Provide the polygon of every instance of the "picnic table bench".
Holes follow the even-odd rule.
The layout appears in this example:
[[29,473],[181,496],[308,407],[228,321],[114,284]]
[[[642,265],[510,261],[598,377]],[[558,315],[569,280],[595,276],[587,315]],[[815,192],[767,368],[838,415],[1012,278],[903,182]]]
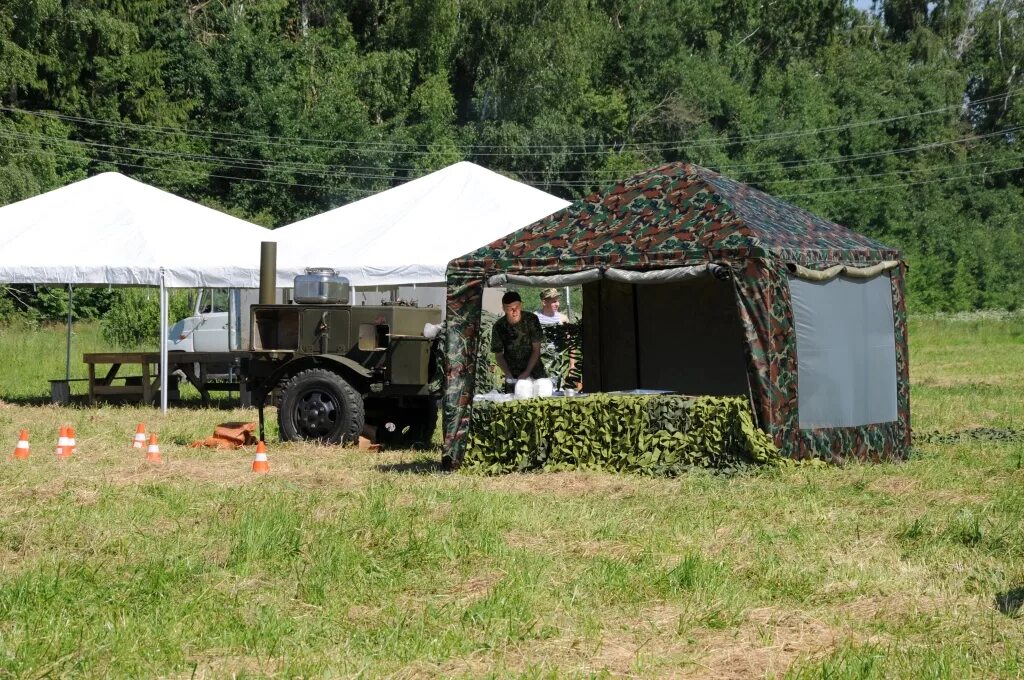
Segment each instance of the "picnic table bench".
[[[88,365],[89,403],[94,404],[98,398],[125,398],[140,401],[147,404],[155,403],[159,393],[159,352],[119,352],[115,353],[83,353],[83,361]],[[210,390],[232,391],[240,390],[240,380],[213,381],[208,378],[207,368],[212,364],[221,364],[234,360],[234,355],[227,352],[169,352],[168,357],[168,371],[180,370],[201,395],[203,403],[210,402]],[[128,375],[121,373],[122,368],[127,366],[138,367],[138,375]],[[98,376],[97,365],[110,365],[105,374]]]

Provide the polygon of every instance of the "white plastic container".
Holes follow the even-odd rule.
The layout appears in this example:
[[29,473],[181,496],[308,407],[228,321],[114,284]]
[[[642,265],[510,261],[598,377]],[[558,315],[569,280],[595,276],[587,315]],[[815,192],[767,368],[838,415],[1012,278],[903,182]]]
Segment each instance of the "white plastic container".
[[553,395],[554,389],[553,381],[548,378],[539,378],[534,381],[533,386],[533,396],[538,397],[550,397]]
[[526,399],[534,396],[534,381],[530,379],[521,379],[516,381],[514,392],[515,399]]

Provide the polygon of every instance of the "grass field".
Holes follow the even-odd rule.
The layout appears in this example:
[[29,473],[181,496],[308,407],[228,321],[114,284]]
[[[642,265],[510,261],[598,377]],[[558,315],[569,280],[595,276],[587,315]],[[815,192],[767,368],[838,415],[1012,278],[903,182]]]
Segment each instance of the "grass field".
[[[969,439],[946,444],[919,444],[907,464],[782,469],[732,476],[697,473],[671,480],[584,473],[482,477],[437,474],[437,453],[394,452],[371,454],[306,445],[271,445],[271,475],[250,474],[251,452],[213,452],[186,448],[187,441],[209,435],[217,421],[252,419],[253,412],[189,408],[167,414],[133,407],[69,408],[24,405],[23,400],[46,395],[46,379],[63,374],[63,330],[0,334],[0,431],[12,450],[19,427],[31,428],[34,448],[30,461],[0,460],[0,677],[89,676],[235,677],[612,676],[847,678],[1024,676],[1024,467],[1024,441]],[[912,318],[912,407],[915,430],[951,433],[970,428],[1024,427],[1024,317]],[[126,445],[140,419],[160,434],[166,466],[150,467]],[[78,454],[61,464],[52,455],[56,428],[67,421],[78,429]],[[94,328],[78,330],[85,347]]]

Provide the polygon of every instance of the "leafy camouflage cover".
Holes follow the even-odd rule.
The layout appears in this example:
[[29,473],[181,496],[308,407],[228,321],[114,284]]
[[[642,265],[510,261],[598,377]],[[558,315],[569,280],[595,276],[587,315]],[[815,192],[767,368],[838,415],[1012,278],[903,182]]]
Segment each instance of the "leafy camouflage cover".
[[579,201],[500,240],[450,262],[448,269],[448,376],[444,405],[445,461],[455,467],[462,461],[472,408],[473,378],[478,354],[482,293],[486,280],[494,274],[553,275],[607,267],[644,271],[717,262],[731,266],[739,315],[745,331],[748,368],[758,426],[770,434],[784,454],[796,458],[815,456],[838,462],[850,457],[871,460],[906,458],[910,445],[909,406],[909,370],[906,333],[905,264],[891,271],[897,359],[898,420],[855,428],[798,429],[796,340],[788,282],[790,263],[821,270],[841,263],[860,267],[902,258],[897,250],[813,215],[796,206],[692,164],[674,163],[653,168]]

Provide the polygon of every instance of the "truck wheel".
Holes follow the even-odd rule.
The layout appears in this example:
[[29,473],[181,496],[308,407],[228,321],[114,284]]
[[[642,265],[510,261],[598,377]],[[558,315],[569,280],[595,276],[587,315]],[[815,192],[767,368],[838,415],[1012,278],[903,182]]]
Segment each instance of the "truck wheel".
[[331,371],[322,369],[310,369],[297,374],[284,384],[278,410],[278,417],[281,436],[284,441],[303,440],[314,440],[332,444],[355,442],[363,427],[365,415],[362,397],[354,388],[339,375]]

